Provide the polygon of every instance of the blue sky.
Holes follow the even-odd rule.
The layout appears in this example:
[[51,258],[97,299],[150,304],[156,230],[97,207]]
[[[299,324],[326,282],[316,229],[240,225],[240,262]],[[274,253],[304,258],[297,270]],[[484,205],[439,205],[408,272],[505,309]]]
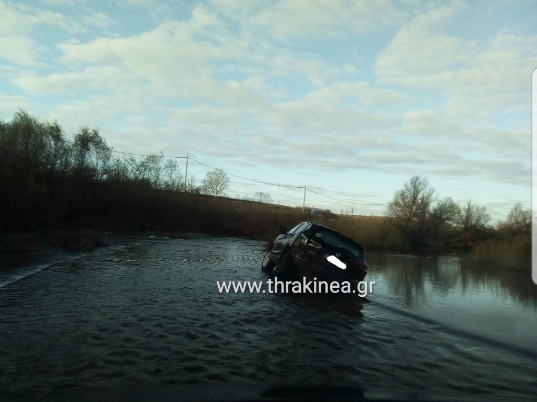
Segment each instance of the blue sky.
[[[531,193],[531,73],[537,66],[537,1],[325,1],[303,0],[287,1],[225,0],[198,2],[135,0],[102,1],[58,0],[0,2],[0,117],[7,122],[20,108],[43,120],[56,121],[70,134],[82,126],[97,127],[114,150],[144,154],[186,155],[234,174],[263,181],[302,186],[348,203],[342,203],[308,192],[305,205],[339,212],[353,208],[355,214],[382,215],[395,192],[414,175],[426,176],[439,195],[487,207],[494,221],[504,219],[516,201],[529,208]],[[302,205],[303,190],[262,185],[231,176],[230,196],[252,196],[256,191],[269,192],[275,201],[288,205]],[[189,171],[199,183],[208,169],[192,161]]]

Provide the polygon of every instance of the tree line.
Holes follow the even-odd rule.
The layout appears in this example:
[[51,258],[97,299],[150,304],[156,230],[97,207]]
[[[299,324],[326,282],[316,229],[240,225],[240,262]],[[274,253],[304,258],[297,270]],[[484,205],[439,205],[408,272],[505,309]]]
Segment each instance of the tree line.
[[494,226],[490,224],[491,218],[485,207],[479,206],[469,200],[462,206],[455,203],[451,197],[440,197],[425,177],[413,176],[401,189],[396,192],[392,201],[388,204],[387,213],[396,228],[415,245],[438,244],[448,244],[455,245],[465,248],[470,248],[474,245],[488,241],[511,240],[516,239],[527,243],[531,242],[531,211],[523,208],[521,203],[516,203],[512,208],[505,221],[499,222]]
[[[129,230],[150,229],[150,220],[158,214],[149,200],[159,194],[161,198],[166,194],[195,194],[226,197],[230,186],[230,179],[224,171],[216,169],[208,172],[198,185],[192,174],[186,181],[182,171],[182,167],[176,158],[167,158],[162,155],[148,155],[139,160],[132,155],[119,153],[117,157],[96,128],[81,127],[70,139],[57,122],[43,122],[20,109],[9,122],[0,121],[0,232],[22,232],[42,228],[95,225],[95,219],[111,229],[119,229],[103,223],[119,219],[111,215],[128,216],[138,222],[147,221],[139,225],[124,223],[121,227]],[[257,193],[247,199],[262,202],[272,202],[269,193]]]
[[301,220],[313,220],[336,227],[365,245],[375,248],[398,249],[423,245],[451,245],[491,256],[495,250],[529,254],[531,239],[531,213],[518,204],[513,207],[506,220],[493,226],[486,208],[469,201],[461,206],[448,197],[440,197],[425,177],[414,176],[395,194],[386,211],[386,217],[363,217],[350,215],[346,217],[323,213],[311,214],[300,209],[273,205],[270,194],[259,192],[242,200],[226,198],[231,183],[226,173],[220,170],[209,171],[198,186],[193,175],[186,182],[177,160],[159,155],[149,155],[140,160],[125,154],[115,157],[113,151],[96,129],[81,127],[70,140],[58,123],[41,122],[20,109],[9,122],[0,122],[0,233],[27,232],[43,229],[88,229],[114,231],[182,231],[273,238],[278,223],[291,227]]

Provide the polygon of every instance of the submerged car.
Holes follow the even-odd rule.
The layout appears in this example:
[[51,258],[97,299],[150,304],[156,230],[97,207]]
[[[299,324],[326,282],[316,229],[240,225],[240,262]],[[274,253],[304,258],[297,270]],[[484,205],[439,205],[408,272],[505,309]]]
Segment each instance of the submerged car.
[[322,225],[311,222],[303,222],[288,230],[285,226],[279,225],[280,233],[272,244],[270,249],[265,255],[262,262],[262,270],[282,280],[289,280],[301,276],[311,280],[315,279],[333,282],[341,282],[345,281],[355,284],[364,280],[368,268],[365,260],[363,248],[360,244],[334,230]]

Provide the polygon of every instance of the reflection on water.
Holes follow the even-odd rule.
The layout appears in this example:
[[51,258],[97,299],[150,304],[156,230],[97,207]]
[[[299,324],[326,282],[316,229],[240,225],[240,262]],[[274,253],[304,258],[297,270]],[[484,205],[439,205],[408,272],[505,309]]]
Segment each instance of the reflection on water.
[[408,310],[453,326],[532,349],[534,344],[534,335],[537,331],[537,286],[531,281],[530,272],[512,271],[489,266],[479,266],[465,256],[389,255],[370,253],[368,259],[372,267],[369,279],[374,278],[382,285],[378,286],[376,295],[393,301]]
[[527,396],[537,394],[535,356],[522,351],[532,347],[537,323],[536,294],[530,278],[518,272],[484,270],[457,256],[402,256],[368,253],[370,272],[367,279],[376,281],[372,293],[367,299],[313,295],[292,296],[277,294],[218,294],[216,280],[267,280],[260,268],[263,242],[232,239],[132,239],[122,244],[61,262],[0,288],[0,385],[3,400],[24,396],[85,392],[96,389],[125,388],[149,384],[220,383],[335,383],[359,386],[367,390],[425,392],[436,395]]

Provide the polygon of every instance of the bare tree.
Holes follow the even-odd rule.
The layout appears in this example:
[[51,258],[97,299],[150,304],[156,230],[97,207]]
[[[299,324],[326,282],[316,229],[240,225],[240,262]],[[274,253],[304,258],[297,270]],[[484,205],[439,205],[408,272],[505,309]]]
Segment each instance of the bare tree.
[[417,176],[413,176],[409,182],[405,183],[404,188],[396,192],[393,201],[388,204],[387,213],[390,216],[395,218],[405,226],[412,224],[420,225],[425,223],[430,211],[432,205],[435,200],[435,189],[430,186],[427,179]]
[[522,204],[519,202],[514,205],[509,214],[507,218],[506,222],[501,223],[499,226],[500,229],[506,230],[512,235],[526,235],[531,234],[531,211],[523,209]]
[[269,193],[263,192],[256,192],[253,198],[254,201],[257,201],[263,203],[272,203],[273,201]]
[[186,187],[183,189],[187,192],[191,193],[195,193],[199,194],[201,191],[201,189],[198,185],[197,187],[195,181],[195,176],[191,175],[190,178],[186,184]]
[[220,196],[224,196],[225,191],[229,188],[230,181],[226,173],[222,170],[219,169],[207,172],[206,176],[202,183],[203,192],[217,197]]
[[85,175],[101,180],[110,172],[110,167],[112,155],[112,150],[106,143],[103,137],[101,137],[97,129],[90,129],[87,127],[82,127],[74,137],[73,145],[74,155],[74,167],[78,174]]
[[446,223],[456,223],[460,219],[461,211],[460,207],[453,201],[451,197],[447,197],[438,201],[432,208],[429,215],[429,233],[433,232]]
[[131,158],[132,168],[132,173],[135,180],[140,180],[145,181],[155,188],[159,188],[161,183],[162,161],[164,156],[151,154],[146,156],[145,158],[138,162]]
[[468,200],[465,206],[461,210],[459,221],[460,226],[465,230],[476,229],[481,229],[485,227],[491,219],[489,214],[487,212],[485,207],[480,207],[472,203],[472,201]]
[[184,182],[183,177],[179,169],[179,165],[178,161],[170,158],[166,160],[162,169],[162,176],[161,187],[166,190],[178,191],[182,190],[184,186]]
[[435,194],[435,189],[430,186],[427,179],[417,176],[413,176],[404,186],[404,188],[396,192],[393,201],[388,205],[387,214],[395,219],[394,222],[405,235],[413,242],[417,242],[429,239],[438,238],[443,227],[447,224],[452,223],[456,223],[459,219],[461,213],[460,208],[449,196],[441,199]]

